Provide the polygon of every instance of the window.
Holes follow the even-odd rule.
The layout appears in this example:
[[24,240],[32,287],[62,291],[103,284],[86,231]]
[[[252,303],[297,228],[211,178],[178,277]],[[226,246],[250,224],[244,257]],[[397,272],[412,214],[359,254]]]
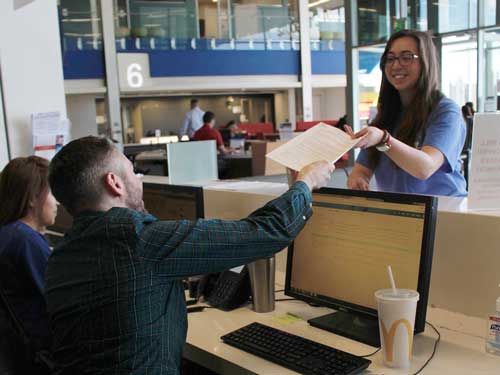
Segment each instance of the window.
[[477,43],[476,34],[470,33],[463,33],[465,34],[449,36],[442,39],[442,60],[441,64],[442,78],[442,89],[443,93],[452,99],[460,106],[469,101],[477,104],[476,89],[477,91]]

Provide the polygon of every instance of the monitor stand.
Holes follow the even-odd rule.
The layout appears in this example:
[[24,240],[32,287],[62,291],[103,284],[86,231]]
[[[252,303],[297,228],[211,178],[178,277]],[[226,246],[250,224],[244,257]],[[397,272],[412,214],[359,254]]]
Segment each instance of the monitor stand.
[[378,321],[377,317],[359,313],[338,311],[336,312],[308,320],[308,323],[315,327],[323,329],[355,340],[376,347],[380,347],[380,341]]

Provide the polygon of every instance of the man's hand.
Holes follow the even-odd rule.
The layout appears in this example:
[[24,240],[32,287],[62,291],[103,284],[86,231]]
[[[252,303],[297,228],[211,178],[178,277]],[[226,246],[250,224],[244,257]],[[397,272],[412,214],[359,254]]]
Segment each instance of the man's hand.
[[296,181],[301,181],[307,184],[310,190],[318,189],[326,185],[331,179],[331,175],[335,169],[334,164],[327,161],[317,161],[306,166],[299,171],[296,178]]

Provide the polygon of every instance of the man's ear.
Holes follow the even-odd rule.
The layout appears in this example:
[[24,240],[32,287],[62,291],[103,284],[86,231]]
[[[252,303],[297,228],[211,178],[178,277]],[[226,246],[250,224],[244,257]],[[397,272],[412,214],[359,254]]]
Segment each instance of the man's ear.
[[124,192],[124,183],[123,181],[118,175],[111,172],[109,172],[105,175],[104,180],[104,184],[106,189],[111,195],[116,197],[123,196]]

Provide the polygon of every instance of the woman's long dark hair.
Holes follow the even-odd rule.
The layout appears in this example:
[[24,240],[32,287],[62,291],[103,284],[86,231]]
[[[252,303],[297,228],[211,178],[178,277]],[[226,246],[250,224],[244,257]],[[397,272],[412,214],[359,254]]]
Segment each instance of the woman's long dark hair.
[[[388,41],[380,62],[380,68],[382,72],[382,78],[377,108],[377,115],[370,125],[389,130],[392,135],[395,125],[400,121],[397,139],[414,148],[415,144],[424,133],[427,120],[431,112],[443,96],[439,89],[439,65],[436,48],[433,43],[431,33],[408,30],[402,30],[392,35]],[[417,42],[419,59],[421,66],[421,73],[416,85],[416,93],[403,114],[403,109],[399,94],[388,80],[385,73],[385,61],[394,41],[403,37],[411,37]],[[370,148],[368,154],[370,168],[375,170],[380,158],[380,153],[374,148]]]
[[36,156],[14,158],[10,161],[0,174],[0,226],[6,225],[19,219],[27,215],[30,203],[38,199],[42,199],[49,189],[48,180],[48,170],[49,164],[47,160]]

